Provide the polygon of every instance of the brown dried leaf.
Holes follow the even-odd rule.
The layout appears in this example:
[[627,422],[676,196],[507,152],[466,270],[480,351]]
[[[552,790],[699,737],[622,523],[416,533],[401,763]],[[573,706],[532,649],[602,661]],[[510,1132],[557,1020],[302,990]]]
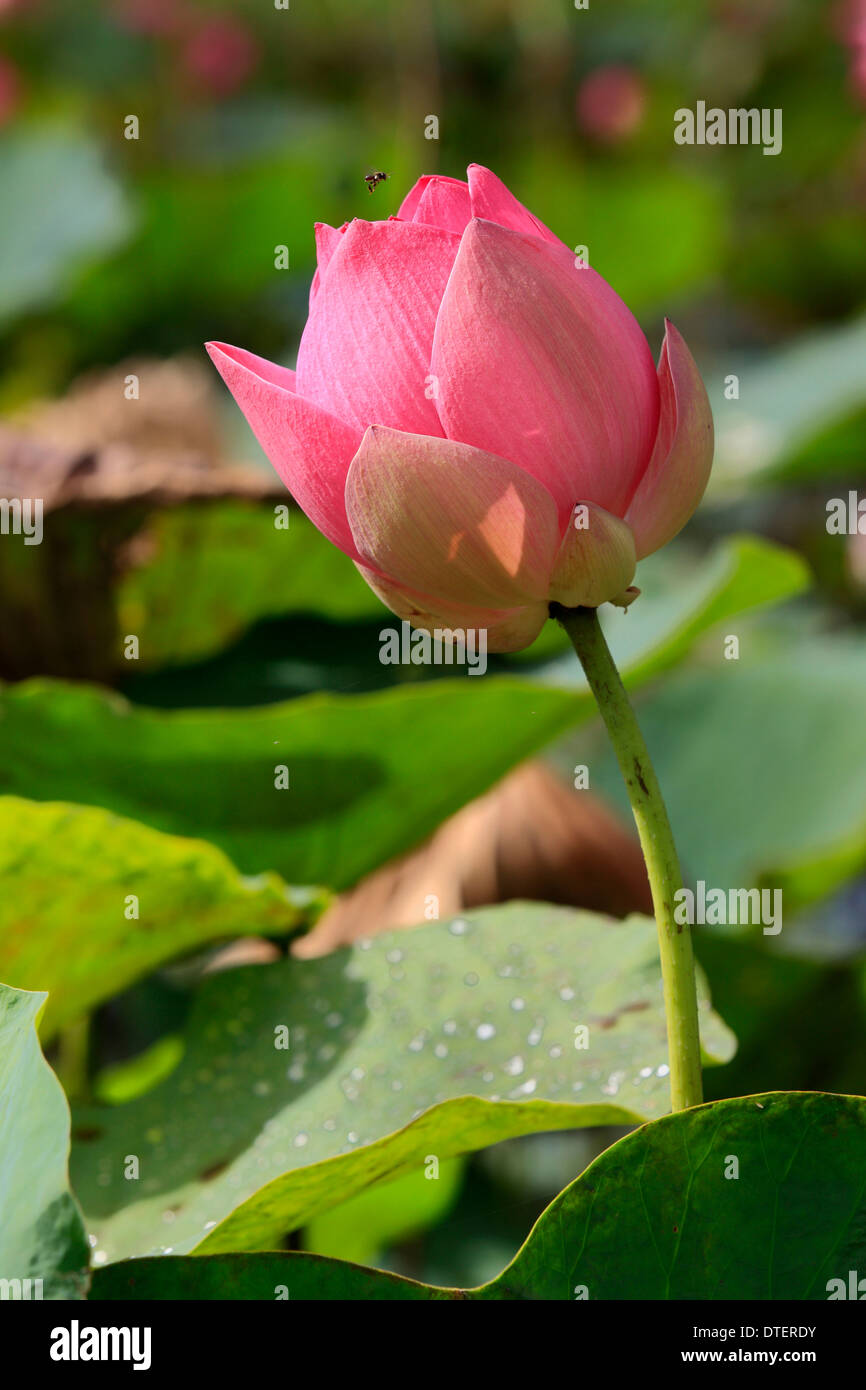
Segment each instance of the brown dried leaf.
[[314,958],[362,937],[423,921],[429,897],[438,899],[438,917],[444,919],[471,908],[518,899],[545,901],[589,909],[620,917],[633,911],[652,912],[651,899],[643,860],[637,841],[602,803],[587,791],[573,792],[541,762],[530,762],[518,768],[486,795],[464,807],[417,850],[383,867],[333,904],[310,933],[294,941],[292,952],[300,958]]
[[[229,463],[222,453],[216,395],[205,366],[182,358],[166,361],[134,361],[79,379],[61,400],[34,403],[18,414],[11,426],[0,426],[0,493],[7,497],[41,497],[45,513],[68,505],[103,507],[121,503],[170,505],[192,500],[230,497],[287,499],[279,478],[268,470]],[[124,396],[126,380],[133,375],[138,379],[139,399]]]

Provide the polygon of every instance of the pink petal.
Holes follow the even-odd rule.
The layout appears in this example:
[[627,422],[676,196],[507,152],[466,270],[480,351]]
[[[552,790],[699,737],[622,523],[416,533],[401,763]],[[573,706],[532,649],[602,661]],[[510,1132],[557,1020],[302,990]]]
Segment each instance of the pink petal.
[[457,236],[441,229],[395,220],[376,223],[353,221],[333,254],[310,311],[298,354],[297,374],[299,394],[361,430],[372,422],[433,435],[442,434],[430,380],[430,355],[436,316],[459,243]]
[[450,603],[503,609],[545,599],[560,535],[555,505],[543,486],[513,464],[458,443],[373,427],[367,431],[350,468],[346,485],[346,510],[360,556],[371,567],[401,584]]
[[397,214],[399,220],[411,222],[426,188],[435,176],[425,174],[418,179],[402,202]]
[[413,221],[442,228],[458,235],[462,234],[472,215],[468,186],[459,180],[442,177],[433,177],[427,183],[413,216]]
[[207,351],[224,380],[234,395],[233,385],[227,379],[223,364],[225,358],[229,359],[230,369],[236,373],[242,369],[283,390],[293,392],[297,392],[295,371],[243,349],[216,342],[206,344]]
[[331,258],[345,232],[347,224],[339,229],[334,228],[326,224],[317,223],[314,227],[317,256],[317,267],[312,280],[310,295],[310,307],[318,292],[321,282]]
[[446,435],[515,461],[546,485],[558,503],[563,530],[575,502],[584,498],[622,516],[651,451],[658,424],[658,388],[651,353],[642,331],[622,300],[590,267],[577,268],[568,249],[476,219],[464,234],[438,317],[432,353],[432,370],[438,381],[438,409]]
[[654,552],[676,535],[691,517],[700,502],[710,475],[714,445],[713,419],[705,387],[695,362],[681,335],[670,321],[666,319],[666,332],[658,367],[658,377],[661,405],[658,433],[650,460],[638,484],[625,515],[634,534],[639,559]]
[[529,604],[502,615],[487,624],[487,650],[492,653],[506,653],[520,651],[531,645],[536,639],[549,616],[549,605],[545,602]]
[[371,588],[388,608],[403,620],[409,621],[413,627],[433,632],[437,629],[472,629],[475,633],[486,632],[486,651],[502,653],[522,650],[534,641],[548,616],[548,603],[536,601],[511,610],[493,610],[458,604],[449,604],[387,580],[360,564],[356,567]]
[[345,483],[348,467],[360,441],[361,433],[297,394],[294,389],[294,373],[244,350],[221,343],[207,343],[208,352],[251,427],[253,433],[300,507],[327,538],[356,559],[357,555],[345,511]]
[[471,215],[529,235],[539,237],[545,241],[561,246],[562,242],[514,196],[503,182],[489,170],[479,165],[471,164],[467,172],[472,211]]
[[619,518],[592,504],[578,504],[564,536],[554,569],[550,587],[550,598],[566,607],[596,607],[615,598],[631,583],[636,567],[635,543],[630,528]]

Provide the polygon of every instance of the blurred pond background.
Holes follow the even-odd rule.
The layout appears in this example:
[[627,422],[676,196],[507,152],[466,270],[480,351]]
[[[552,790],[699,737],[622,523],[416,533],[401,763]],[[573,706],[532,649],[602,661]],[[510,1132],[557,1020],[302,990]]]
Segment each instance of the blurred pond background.
[[[385,613],[345,561],[295,515],[290,566],[272,521],[283,492],[202,352],[205,339],[226,340],[293,366],[315,263],[313,223],[391,216],[421,173],[463,176],[470,161],[488,165],[570,246],[580,246],[638,316],[656,353],[667,314],[683,332],[709,385],[717,424],[718,458],[705,503],[683,538],[638,573],[646,598],[612,631],[636,666],[663,650],[639,702],[689,876],[727,885],[784,884],[793,916],[783,944],[709,932],[698,948],[720,1012],[741,1037],[738,1060],[707,1074],[710,1096],[774,1087],[866,1089],[866,726],[866,534],[828,532],[828,502],[863,488],[866,457],[866,5],[862,0],[592,0],[584,10],[565,0],[293,0],[284,7],[256,0],[0,0],[0,490],[10,497],[38,472],[55,518],[43,546],[0,555],[0,677],[98,681],[151,708],[248,707],[329,691],[355,695],[443,674],[380,665],[377,636]],[[608,1137],[590,1131],[513,1142],[453,1167],[428,1213],[423,1180],[376,1190],[289,1239],[297,1246],[378,1262],[433,1281],[473,1284],[501,1269],[545,1203]],[[153,975],[101,1010],[93,1029],[87,1073],[101,1096],[123,1100],[162,1073],[185,1018],[195,962]],[[697,105],[782,110],[784,147],[676,145],[673,113]],[[628,831],[628,812],[596,725],[588,724],[550,750],[551,767],[592,766],[592,786]],[[552,630],[529,652],[491,667],[553,684],[579,683]],[[84,778],[74,795],[37,770],[18,794],[103,803]],[[590,904],[617,912],[631,867],[620,859]],[[730,633],[740,640],[736,680],[722,646]],[[390,175],[371,195],[363,180],[372,169]],[[137,633],[141,655],[131,663],[122,642]],[[741,531],[760,538],[737,549],[726,538]]]

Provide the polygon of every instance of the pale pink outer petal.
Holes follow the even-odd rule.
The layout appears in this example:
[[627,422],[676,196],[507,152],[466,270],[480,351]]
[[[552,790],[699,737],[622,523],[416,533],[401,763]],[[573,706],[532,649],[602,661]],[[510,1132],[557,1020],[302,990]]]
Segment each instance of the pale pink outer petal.
[[550,598],[566,607],[596,607],[615,598],[631,583],[636,567],[635,543],[630,528],[619,518],[590,503],[577,505],[571,522],[566,530],[551,579]]
[[467,172],[471,204],[471,215],[561,246],[561,240],[526,208],[497,176],[483,166],[471,164]]
[[705,386],[693,357],[676,327],[666,319],[666,333],[659,360],[658,376],[661,405],[658,433],[650,460],[638,484],[625,515],[634,534],[639,559],[651,554],[673,538],[689,520],[699,504],[710,476],[714,445],[713,418]]
[[455,179],[433,176],[425,187],[411,220],[445,229],[458,235],[462,234],[472,215],[468,185]]
[[331,258],[345,232],[347,224],[338,229],[325,224],[316,223],[314,228],[317,257],[317,266],[311,285],[309,302],[311,306],[319,290],[321,282]]
[[400,584],[451,603],[503,609],[545,599],[560,536],[556,507],[547,490],[516,465],[456,442],[371,427],[351,464],[346,483],[346,509],[358,552],[369,566]]
[[297,376],[299,394],[361,430],[373,422],[433,435],[442,434],[429,377],[431,347],[437,312],[459,243],[456,234],[420,224],[394,220],[377,223],[352,221],[333,254],[312,305],[298,353]]
[[465,231],[437,320],[431,366],[437,381],[439,413],[446,435],[511,459],[543,482],[557,500],[563,530],[575,501],[586,498],[621,516],[650,455],[658,427],[658,388],[652,355],[642,331],[622,300],[591,267],[577,268],[567,248],[475,219]]
[[519,651],[531,645],[536,639],[549,616],[548,603],[529,604],[501,616],[487,625],[487,650],[492,653],[506,653]]
[[504,653],[522,650],[534,641],[548,617],[548,603],[536,601],[511,610],[495,610],[457,604],[449,604],[383,578],[360,563],[357,568],[370,587],[390,610],[416,628],[431,632],[437,629],[472,629],[477,633],[483,630],[486,634],[487,652]]
[[326,537],[355,559],[359,558],[345,513],[345,482],[348,468],[361,440],[361,433],[294,392],[294,373],[242,349],[214,342],[206,344],[209,354],[267,456],[302,510]]

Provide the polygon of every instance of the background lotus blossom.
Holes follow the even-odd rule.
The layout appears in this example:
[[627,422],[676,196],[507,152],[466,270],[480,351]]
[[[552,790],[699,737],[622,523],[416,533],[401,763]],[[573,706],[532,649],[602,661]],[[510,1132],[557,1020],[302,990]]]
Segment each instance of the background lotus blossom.
[[612,64],[595,69],[581,83],[576,94],[576,112],[580,128],[593,139],[606,144],[616,144],[633,134],[640,126],[645,116],[647,101],[645,85],[639,71],[625,64]]
[[234,347],[212,343],[208,350],[263,447],[296,499],[320,530],[351,556],[370,585],[394,612],[420,626],[485,627],[490,650],[516,650],[535,640],[553,600],[570,607],[620,599],[633,578],[636,560],[660,547],[681,529],[700,501],[712,461],[712,419],[703,383],[680,333],[669,322],[657,372],[641,328],[615,292],[527,210],[492,172],[473,164],[466,183],[446,177],[421,177],[390,221],[316,227],[318,265],[295,373]]

